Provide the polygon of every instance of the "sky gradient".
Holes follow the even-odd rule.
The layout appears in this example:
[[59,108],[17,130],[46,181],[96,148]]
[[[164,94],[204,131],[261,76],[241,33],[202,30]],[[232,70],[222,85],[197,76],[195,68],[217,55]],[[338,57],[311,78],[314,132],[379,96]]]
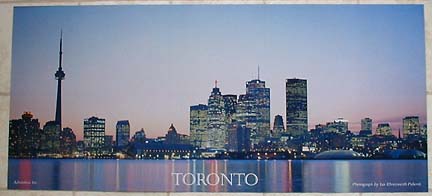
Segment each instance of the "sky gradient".
[[260,77],[271,90],[271,125],[275,115],[279,114],[285,117],[285,79],[297,77],[308,79],[308,106],[309,128],[313,128],[316,124],[329,122],[339,117],[349,120],[349,128],[355,132],[359,131],[361,118],[368,117],[373,118],[374,130],[379,122],[390,122],[395,134],[402,125],[402,118],[411,115],[420,116],[421,125],[426,123],[426,94],[423,5],[330,5],[326,6],[308,5],[198,5],[160,6],[148,5],[144,6],[25,7],[17,7],[14,11],[11,104],[11,119],[18,119],[24,111],[31,111],[40,121],[42,126],[55,117],[56,82],[53,74],[57,71],[60,28],[64,32],[63,52],[63,67],[67,77],[63,82],[63,127],[71,127],[80,140],[83,134],[83,119],[95,116],[106,119],[106,134],[115,136],[115,125],[118,120],[129,120],[131,124],[131,135],[143,127],[149,137],[164,135],[172,122],[180,133],[189,134],[189,106],[202,103],[206,104],[216,79],[223,94],[244,94],[246,81],[257,78],[257,67],[260,66]]

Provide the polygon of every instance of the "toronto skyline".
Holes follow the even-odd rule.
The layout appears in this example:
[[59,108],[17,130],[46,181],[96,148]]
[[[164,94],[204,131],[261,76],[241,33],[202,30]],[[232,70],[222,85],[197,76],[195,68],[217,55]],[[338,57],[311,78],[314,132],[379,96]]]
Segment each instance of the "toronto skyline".
[[11,119],[19,118],[23,111],[29,111],[43,123],[54,119],[56,100],[56,82],[53,74],[58,66],[58,40],[61,28],[63,32],[63,69],[67,76],[62,82],[62,126],[72,128],[78,139],[82,139],[83,129],[83,119],[96,116],[106,119],[106,134],[115,135],[116,121],[129,120],[132,133],[143,128],[150,137],[164,135],[172,122],[180,133],[189,134],[189,106],[206,102],[216,79],[221,93],[238,95],[245,92],[245,82],[258,78],[258,65],[260,69],[260,79],[266,81],[266,86],[271,89],[271,125],[275,115],[285,116],[285,78],[308,78],[308,129],[341,117],[349,121],[349,130],[356,132],[360,130],[360,120],[367,117],[372,118],[374,131],[378,123],[387,122],[392,126],[394,136],[402,126],[402,116],[419,116],[422,124],[426,122],[426,108],[423,15],[423,7],[411,5],[395,6],[303,6],[299,5],[273,6],[264,5],[238,6],[201,6],[117,6],[15,8],[14,15],[11,104]]

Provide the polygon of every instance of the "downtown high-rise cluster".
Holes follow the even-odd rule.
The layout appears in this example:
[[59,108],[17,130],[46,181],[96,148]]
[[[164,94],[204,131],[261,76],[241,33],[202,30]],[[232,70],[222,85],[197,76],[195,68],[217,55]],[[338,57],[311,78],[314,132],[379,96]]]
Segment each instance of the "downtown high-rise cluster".
[[203,104],[195,105],[190,107],[190,135],[192,144],[201,148],[206,148],[225,149],[229,151],[246,151],[259,148],[266,143],[268,138],[273,137],[279,137],[283,135],[287,135],[295,137],[300,136],[306,133],[308,125],[307,102],[307,81],[303,79],[286,79],[286,117],[287,125],[285,129],[283,119],[279,114],[275,118],[275,124],[271,130],[270,105],[270,88],[266,87],[265,82],[259,78],[246,82],[246,90],[245,94],[236,95],[228,94],[223,96],[215,81],[215,86],[212,90],[208,99],[207,105]]

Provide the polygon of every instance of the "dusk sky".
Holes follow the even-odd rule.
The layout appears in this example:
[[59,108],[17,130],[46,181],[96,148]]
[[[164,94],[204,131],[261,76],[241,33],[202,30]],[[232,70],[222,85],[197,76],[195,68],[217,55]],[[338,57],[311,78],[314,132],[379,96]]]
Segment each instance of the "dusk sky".
[[341,116],[349,121],[349,129],[355,132],[359,131],[361,118],[369,117],[373,119],[374,132],[378,122],[390,122],[395,134],[402,125],[402,118],[411,115],[420,116],[420,124],[426,123],[426,94],[423,5],[417,5],[211,5],[194,5],[170,6],[143,5],[139,6],[28,7],[17,7],[14,11],[11,104],[11,119],[19,119],[24,111],[31,111],[41,123],[41,127],[55,116],[56,82],[54,74],[57,70],[60,30],[63,29],[64,70],[66,75],[63,85],[63,127],[71,127],[80,140],[83,134],[83,119],[95,116],[106,119],[106,134],[115,136],[115,125],[118,120],[129,120],[131,124],[131,136],[143,127],[149,137],[164,136],[172,122],[180,133],[189,134],[189,106],[197,104],[206,104],[216,79],[223,94],[245,94],[245,82],[257,78],[257,67],[260,66],[260,77],[271,90],[271,125],[275,115],[279,114],[285,117],[285,79],[294,77],[308,79],[308,106],[309,128],[313,128],[315,124],[330,122]]

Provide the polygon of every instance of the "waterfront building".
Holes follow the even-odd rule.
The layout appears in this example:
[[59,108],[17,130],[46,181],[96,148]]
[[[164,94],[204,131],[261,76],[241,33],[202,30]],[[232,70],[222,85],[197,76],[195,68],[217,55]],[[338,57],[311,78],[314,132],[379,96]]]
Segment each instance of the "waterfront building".
[[235,152],[246,152],[250,151],[251,146],[250,139],[250,129],[245,126],[247,125],[243,122],[233,122],[229,124],[228,129],[229,134],[228,145],[228,151]]
[[105,119],[99,118],[94,116],[83,120],[84,121],[83,125],[84,129],[84,141],[86,150],[92,154],[98,154],[102,153],[104,147],[105,141]]
[[166,140],[165,141],[166,144],[179,144],[180,142],[180,137],[175,128],[172,123],[167,133],[165,136]]
[[120,150],[127,146],[129,142],[130,136],[130,125],[128,120],[120,120],[122,121],[118,121],[116,125],[116,136],[115,145],[118,150]]
[[225,109],[224,100],[219,88],[217,86],[217,80],[214,87],[208,100],[208,106],[207,121],[208,125],[207,130],[208,140],[206,148],[220,148],[220,149],[224,148],[227,142],[226,133],[227,124],[226,126],[226,120],[224,108]]
[[308,125],[307,99],[307,80],[293,78],[295,79],[286,79],[286,121],[287,125],[286,131],[293,136],[301,136],[307,133]]
[[203,148],[204,148],[209,145],[208,141],[207,122],[207,117],[208,109],[207,105],[201,104],[197,105],[195,105],[190,107],[190,136],[191,144],[198,147]]
[[376,130],[376,135],[389,136],[393,135],[392,133],[392,129],[389,124],[390,123],[381,123],[379,124],[378,125],[378,126]]
[[41,146],[41,152],[49,154],[53,154],[60,153],[60,131],[61,133],[60,125],[55,121],[48,121],[44,126],[43,128],[43,132],[41,138],[42,145]]
[[361,130],[372,130],[372,119],[370,118],[363,118],[365,119],[361,119]]
[[113,152],[113,136],[111,135],[105,135],[104,140],[104,153],[107,153],[108,154]]
[[420,128],[419,117],[417,116],[408,116],[404,118],[403,119],[403,137],[405,138],[411,135],[420,135]]
[[137,143],[144,143],[146,140],[146,136],[145,132],[143,128],[140,129],[142,130],[135,132],[135,133],[133,137],[132,138],[132,142]]
[[67,127],[65,128],[63,128],[63,130],[60,135],[60,151],[62,154],[66,154],[69,155],[76,151],[77,149],[76,136],[71,128]]
[[24,112],[21,117],[21,119],[10,120],[9,125],[9,156],[14,157],[35,157],[40,147],[41,142],[40,139],[41,135],[40,124],[38,120],[33,118],[33,114],[29,112]]
[[324,133],[331,133],[346,134],[348,130],[348,121],[342,118],[339,118],[331,122],[326,123],[325,127],[324,128]]
[[179,144],[181,144],[190,145],[191,143],[190,136],[185,134],[178,134],[179,136]]
[[337,126],[339,130],[339,132],[344,134],[348,131],[348,127],[349,121],[343,118],[336,118],[338,119],[334,120],[334,122]]

